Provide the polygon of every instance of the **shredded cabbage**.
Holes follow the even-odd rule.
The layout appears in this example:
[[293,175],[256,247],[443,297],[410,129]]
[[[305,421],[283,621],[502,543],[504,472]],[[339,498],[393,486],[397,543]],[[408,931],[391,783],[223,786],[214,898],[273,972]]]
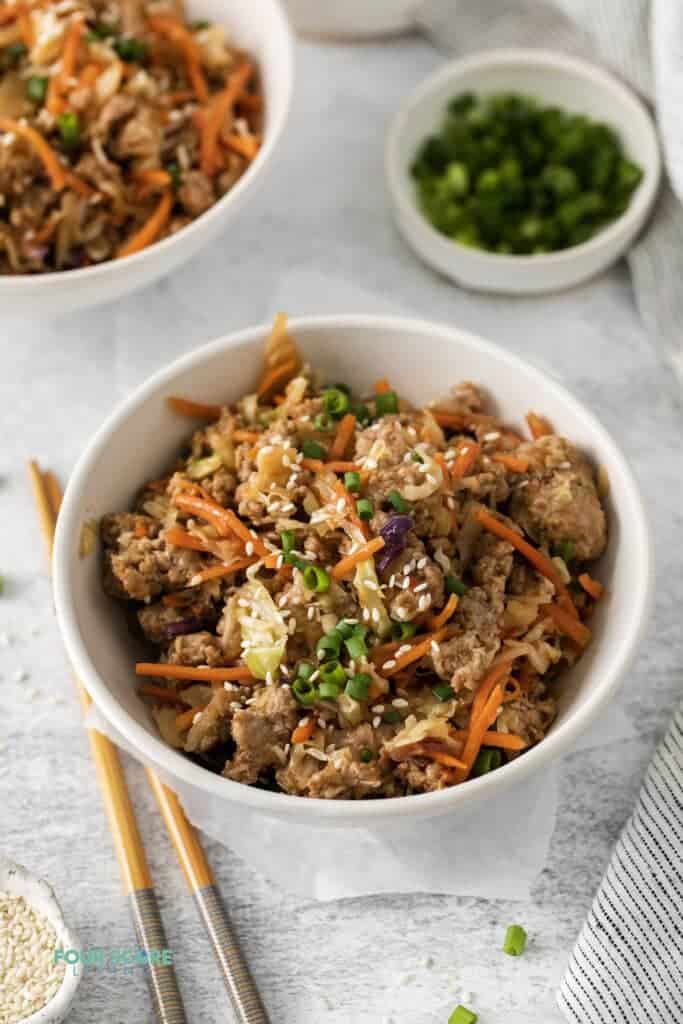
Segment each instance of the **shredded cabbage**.
[[420,447],[420,452],[424,469],[424,475],[423,482],[418,485],[412,484],[406,484],[400,490],[402,497],[411,502],[424,500],[443,486],[443,471],[438,462]]
[[194,480],[201,480],[215,472],[223,466],[223,461],[220,455],[216,453],[208,457],[192,459],[187,466],[187,475]]
[[355,570],[354,583],[361,607],[369,612],[369,623],[372,629],[382,638],[389,634],[391,630],[391,623],[383,601],[373,559],[367,559],[358,563]]
[[263,679],[277,671],[285,651],[288,634],[287,627],[270,594],[264,585],[254,577],[259,566],[255,566],[246,574],[250,577],[237,593],[236,615],[240,627],[244,660],[252,675],[258,679]]

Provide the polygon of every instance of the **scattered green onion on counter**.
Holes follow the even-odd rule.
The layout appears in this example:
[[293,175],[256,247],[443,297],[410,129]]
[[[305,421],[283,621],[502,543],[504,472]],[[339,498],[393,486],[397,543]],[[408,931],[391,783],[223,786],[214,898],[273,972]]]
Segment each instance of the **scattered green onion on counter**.
[[478,1019],[478,1015],[464,1006],[460,1005],[455,1008],[448,1020],[448,1024],[477,1024]]
[[461,244],[502,254],[529,255],[548,253],[584,243],[625,212],[642,177],[642,169],[627,158],[617,133],[608,125],[522,95],[507,92],[479,98],[469,92],[451,100],[439,131],[424,141],[411,168],[423,214],[438,231]]
[[519,925],[510,925],[507,929],[503,947],[503,951],[507,954],[513,956],[520,956],[525,950],[527,939],[526,931]]

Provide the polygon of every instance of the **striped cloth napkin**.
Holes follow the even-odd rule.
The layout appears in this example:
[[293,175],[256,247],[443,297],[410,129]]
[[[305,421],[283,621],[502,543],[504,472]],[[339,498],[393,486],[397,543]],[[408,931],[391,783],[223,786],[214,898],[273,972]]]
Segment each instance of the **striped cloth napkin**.
[[683,1020],[683,709],[681,705],[648,770],[634,813],[622,833],[572,955],[558,998],[559,1007],[572,1024],[681,1024]]
[[683,397],[683,289],[679,286],[683,278],[683,95],[683,3],[679,0],[421,0],[415,13],[418,26],[438,48],[456,56],[499,47],[542,47],[586,57],[609,68],[632,86],[655,108],[668,176],[649,228],[627,255],[637,306],[648,333],[663,359],[675,371],[665,379],[673,385],[676,399]]

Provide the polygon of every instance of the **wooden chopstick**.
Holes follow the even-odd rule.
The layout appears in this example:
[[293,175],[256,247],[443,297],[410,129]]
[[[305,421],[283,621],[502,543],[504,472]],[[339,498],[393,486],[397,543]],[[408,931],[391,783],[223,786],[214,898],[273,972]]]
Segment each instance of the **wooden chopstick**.
[[[117,749],[109,739],[94,729],[86,728],[125,890],[128,897],[139,945],[148,954],[149,962],[147,973],[154,1010],[159,1024],[185,1024],[186,1018],[173,967],[159,962],[159,953],[167,948],[167,942],[152,880]],[[28,467],[35,501],[50,563],[56,522],[61,496],[56,478],[51,474],[42,474],[36,463],[32,460]],[[84,715],[92,701],[80,680],[73,675]]]
[[[187,818],[175,793],[162,783],[155,773],[147,766],[146,774],[180,864],[213,948],[238,1024],[269,1024],[269,1019],[240,948],[197,833]],[[48,554],[51,559],[52,540],[56,518],[61,501],[61,491],[57,480],[49,470],[42,475],[35,463],[29,463],[29,469],[35,492],[39,489],[41,495],[48,498],[50,508],[46,511],[42,500],[36,492],[36,502],[48,545]],[[77,680],[77,684],[88,704],[90,699],[82,685]],[[106,742],[110,742],[98,733],[93,734]],[[53,513],[51,520],[48,511]]]

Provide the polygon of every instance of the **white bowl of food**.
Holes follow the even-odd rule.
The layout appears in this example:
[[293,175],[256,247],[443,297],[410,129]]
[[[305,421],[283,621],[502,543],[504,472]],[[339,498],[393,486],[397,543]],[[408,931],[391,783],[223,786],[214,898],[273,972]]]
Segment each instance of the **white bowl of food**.
[[[602,272],[624,254],[642,228],[652,208],[661,178],[661,158],[655,124],[641,100],[615,76],[583,60],[544,50],[493,50],[447,63],[420,85],[394,117],[387,140],[385,164],[388,186],[398,227],[408,243],[427,264],[467,288],[513,294],[533,294],[571,287]],[[548,116],[528,113],[519,115],[519,99],[534,101]],[[518,105],[504,108],[505,95]]]
[[[3,977],[3,1010],[21,1024],[58,1024],[66,1018],[74,1000],[82,972],[68,965],[64,957],[55,957],[56,952],[79,951],[78,940],[66,923],[59,903],[51,886],[44,880],[34,875],[24,867],[0,856],[0,920],[15,938],[14,959]],[[17,936],[30,935],[30,939],[25,945]]]
[[343,4],[337,5],[310,0],[286,0],[286,5],[294,26],[301,33],[325,37],[358,40],[397,34],[408,30],[414,24],[413,13],[416,7],[416,0],[373,0],[372,4],[363,0],[348,0]]
[[0,72],[0,188],[4,195],[0,242],[0,302],[5,312],[36,315],[62,313],[112,300],[144,286],[173,270],[218,236],[233,215],[250,198],[270,167],[287,119],[293,82],[292,36],[279,0],[262,0],[257,6],[235,0],[191,0],[183,17],[170,8],[143,17],[137,4],[112,5],[108,22],[52,2],[28,13],[2,25],[4,52],[13,54]]
[[[258,326],[215,341],[161,370],[122,404],[94,437],[69,482],[57,529],[54,562],[56,607],[68,654],[100,710],[141,759],[156,766],[179,791],[198,790],[209,804],[244,807],[297,822],[379,828],[388,822],[453,813],[543,769],[574,742],[613,697],[644,632],[652,591],[652,552],[642,502],[627,462],[598,419],[562,386],[513,354],[458,329],[403,319],[357,315],[299,319],[269,347],[270,379],[262,383],[265,405],[254,396],[270,328]],[[325,398],[313,397],[306,377],[284,386],[299,365],[291,340],[328,383],[345,382]],[[559,435],[520,443],[530,400]],[[544,549],[541,574],[529,568],[530,549],[516,550],[522,531],[534,549]],[[179,413],[214,416],[244,396],[237,421],[229,411],[208,425]],[[502,522],[518,533],[512,548],[495,536]],[[480,381],[485,398],[467,384],[449,396],[449,384]],[[173,463],[195,427],[202,427],[180,462]],[[106,543],[105,560],[97,556],[97,520]],[[531,418],[537,435],[550,429],[545,421]]]

